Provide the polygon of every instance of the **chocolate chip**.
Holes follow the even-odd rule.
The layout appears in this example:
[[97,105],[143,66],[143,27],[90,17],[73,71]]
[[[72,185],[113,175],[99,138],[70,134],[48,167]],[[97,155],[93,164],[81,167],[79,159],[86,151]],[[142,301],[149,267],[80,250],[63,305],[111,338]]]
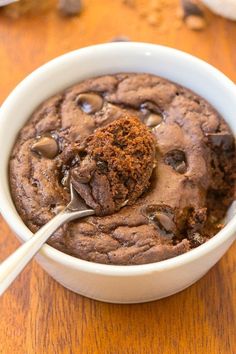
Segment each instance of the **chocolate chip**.
[[175,224],[171,218],[171,217],[166,214],[162,212],[156,212],[153,216],[153,221],[157,223],[159,227],[168,233],[172,233],[175,232],[176,227]]
[[103,104],[103,98],[97,94],[93,93],[82,93],[80,94],[79,94],[76,100],[76,102],[81,108],[85,113],[92,114],[98,111],[102,108]]
[[169,165],[177,172],[182,174],[186,172],[187,168],[187,165],[185,153],[183,151],[176,149],[169,151],[164,157],[164,162],[168,165]]
[[50,159],[52,159],[56,157],[59,151],[59,149],[57,141],[51,136],[44,136],[39,138],[38,138],[35,143],[31,146],[31,150],[41,156]]
[[70,16],[75,15],[80,13],[82,9],[82,4],[81,0],[59,0],[59,2],[58,7],[61,12],[65,15],[69,15]]
[[203,11],[201,9],[197,3],[193,0],[181,0],[182,10],[182,16],[188,28],[192,30],[201,30],[206,27],[206,22]]
[[159,107],[154,103],[150,101],[148,101],[143,103],[142,103],[140,107],[141,114],[141,118],[143,118],[147,126],[153,128],[159,124],[160,124],[163,118],[162,113]]
[[156,113],[161,115],[161,111],[159,107],[154,103],[150,101],[149,101],[142,103],[140,107],[140,110],[145,112],[145,109],[147,113],[147,110],[151,112]]
[[218,133],[206,133],[206,135],[210,143],[215,147],[224,148],[222,149],[227,150],[233,147],[234,140],[233,135],[227,132],[220,132]]
[[170,206],[163,204],[152,204],[154,205],[149,205],[142,210],[142,212],[150,221],[152,223],[159,229],[161,234],[164,236],[173,237],[176,232],[176,226],[174,220],[174,218],[175,214],[173,210]]
[[192,0],[182,0],[180,1],[183,11],[183,16],[186,17],[193,15],[198,16],[204,16],[203,12],[196,2]]
[[152,128],[158,125],[162,122],[162,116],[158,114],[151,113],[148,117],[146,121],[146,124],[147,126]]

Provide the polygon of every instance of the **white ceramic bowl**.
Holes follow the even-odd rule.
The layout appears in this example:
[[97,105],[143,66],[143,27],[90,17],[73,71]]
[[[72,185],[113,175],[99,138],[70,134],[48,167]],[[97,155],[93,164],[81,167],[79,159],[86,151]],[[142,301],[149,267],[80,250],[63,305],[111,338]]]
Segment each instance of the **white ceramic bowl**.
[[[8,179],[8,161],[10,153],[18,132],[25,123],[34,109],[44,100],[59,91],[73,84],[86,78],[109,73],[126,72],[145,72],[159,75],[174,81],[191,89],[205,98],[221,113],[236,134],[236,89],[234,84],[220,72],[208,64],[188,54],[166,47],[142,43],[111,43],[81,49],[64,55],[49,62],[35,71],[19,84],[5,101],[0,110],[0,149],[1,153],[0,166],[0,209],[3,216],[12,229],[23,242],[27,240],[33,235],[22,221],[15,208],[10,195]],[[195,282],[205,274],[222,256],[233,242],[236,232],[236,215],[218,234],[206,243],[187,253],[174,258],[157,263],[133,266],[119,266],[98,264],[77,259],[61,252],[45,244],[36,259],[50,275],[64,286],[73,291],[91,298],[113,303],[134,303],[150,301],[171,295],[182,290]]]
[[210,10],[214,12],[214,13],[232,20],[236,20],[236,0],[201,0],[205,5],[209,7]]

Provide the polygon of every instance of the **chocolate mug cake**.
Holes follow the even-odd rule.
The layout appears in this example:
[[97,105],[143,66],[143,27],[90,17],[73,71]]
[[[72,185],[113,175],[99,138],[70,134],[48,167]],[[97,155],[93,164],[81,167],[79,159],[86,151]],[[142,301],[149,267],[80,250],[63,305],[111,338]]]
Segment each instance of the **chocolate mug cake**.
[[[176,256],[200,245],[212,237],[223,227],[222,220],[233,199],[235,164],[235,141],[230,129],[221,116],[203,99],[189,90],[167,80],[150,74],[123,73],[88,79],[50,98],[37,109],[20,132],[10,158],[10,181],[12,196],[19,214],[31,231],[35,232],[55,215],[62,210],[69,200],[69,183],[71,182],[86,203],[95,209],[97,215],[69,223],[60,228],[47,243],[61,251],[82,259],[100,263],[122,265],[140,264],[156,262]],[[106,183],[107,195],[99,193],[102,183]]]

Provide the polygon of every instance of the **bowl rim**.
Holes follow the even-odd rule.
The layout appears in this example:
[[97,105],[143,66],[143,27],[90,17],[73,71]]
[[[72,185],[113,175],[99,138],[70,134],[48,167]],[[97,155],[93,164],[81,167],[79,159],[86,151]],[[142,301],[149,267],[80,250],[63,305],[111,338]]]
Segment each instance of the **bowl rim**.
[[[154,272],[160,272],[182,266],[194,261],[213,251],[233,236],[236,232],[236,214],[217,234],[205,243],[183,254],[161,261],[152,263],[136,265],[114,265],[97,263],[84,260],[74,257],[45,244],[40,251],[39,254],[68,267],[90,273],[96,273],[105,275],[120,276],[126,276],[143,275]],[[170,47],[154,44],[138,42],[117,42],[115,43],[108,43],[89,46],[66,53],[53,59],[36,69],[17,85],[3,103],[0,110],[0,131],[4,117],[4,110],[14,102],[14,97],[26,87],[33,80],[37,79],[45,70],[49,70],[56,65],[59,65],[67,59],[75,56],[90,55],[95,55],[96,51],[100,51],[115,48],[120,48],[120,50],[124,50],[128,48],[144,51],[157,55],[160,51],[168,55],[173,55],[186,61],[191,61],[193,65],[200,67],[221,82],[231,95],[234,95],[236,101],[236,87],[232,81],[216,68],[204,61],[190,54]],[[29,239],[33,234],[23,223],[19,225],[19,214],[11,205],[8,201],[2,185],[2,177],[0,174],[0,192],[1,196],[0,207],[0,211],[3,217],[14,232],[24,241]]]

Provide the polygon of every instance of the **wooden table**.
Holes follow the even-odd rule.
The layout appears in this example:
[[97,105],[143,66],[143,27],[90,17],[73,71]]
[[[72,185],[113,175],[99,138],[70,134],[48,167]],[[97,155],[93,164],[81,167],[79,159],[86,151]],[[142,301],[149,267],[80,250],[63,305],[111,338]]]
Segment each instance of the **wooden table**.
[[[236,353],[236,255],[236,243],[217,265],[199,282],[181,293],[156,302],[139,305],[114,305],[93,301],[66,290],[52,279],[34,262],[29,265],[9,290],[0,300],[0,354],[68,354],[72,353],[93,354],[153,354],[187,353],[231,354]],[[236,24],[208,14],[210,24],[206,30],[200,33],[193,32],[184,27],[176,26],[175,14],[167,9],[164,13],[164,26],[159,27],[151,26],[137,14],[137,11],[124,5],[121,0],[86,0],[83,14],[79,18],[66,19],[59,16],[55,10],[42,15],[28,17],[13,21],[0,16],[0,102],[4,99],[19,81],[38,66],[59,55],[68,51],[88,45],[109,41],[114,36],[125,35],[136,41],[145,41],[167,45],[184,50],[204,59],[219,68],[236,82]],[[16,248],[19,243],[1,218],[0,223],[0,261]]]

